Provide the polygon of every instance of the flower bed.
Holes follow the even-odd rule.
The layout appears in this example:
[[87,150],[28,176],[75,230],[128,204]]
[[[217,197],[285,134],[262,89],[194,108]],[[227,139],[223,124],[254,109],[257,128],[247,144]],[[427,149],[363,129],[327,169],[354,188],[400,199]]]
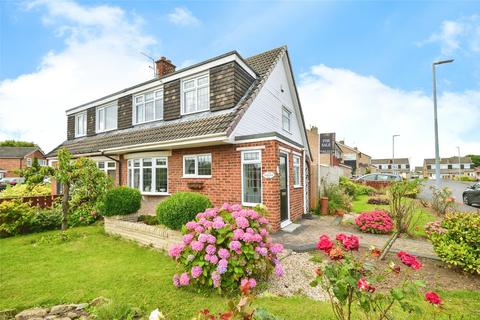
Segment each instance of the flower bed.
[[181,273],[174,275],[173,282],[176,287],[194,285],[199,286],[233,290],[238,289],[240,284],[248,282],[251,289],[256,286],[257,280],[265,278],[273,269],[278,276],[283,275],[283,269],[276,256],[283,250],[282,244],[271,244],[267,230],[268,220],[256,211],[251,209],[242,209],[240,205],[233,205],[225,204],[220,208],[212,208],[197,214],[195,220],[189,222],[182,228],[183,236],[182,242],[170,248],[169,255],[177,261]]
[[390,216],[386,212],[378,210],[367,212],[361,213],[355,220],[356,224],[362,232],[378,234],[382,234],[389,233],[393,230],[393,222]]

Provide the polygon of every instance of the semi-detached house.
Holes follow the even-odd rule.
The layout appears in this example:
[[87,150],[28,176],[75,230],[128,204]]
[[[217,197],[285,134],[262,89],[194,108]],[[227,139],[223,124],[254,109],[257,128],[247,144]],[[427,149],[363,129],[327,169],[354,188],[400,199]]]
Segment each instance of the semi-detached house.
[[159,201],[178,191],[194,191],[207,195],[216,207],[226,202],[252,206],[262,204],[267,207],[272,228],[277,230],[295,220],[307,211],[309,150],[303,116],[287,48],[281,47],[244,59],[238,52],[233,51],[177,71],[172,63],[163,57],[156,62],[157,77],[148,81],[74,108],[67,110],[67,140],[47,155],[54,162],[58,148],[66,148],[76,157],[88,157],[97,162],[98,167],[114,178],[117,185],[127,185],[140,190],[143,196],[141,212],[152,215]]

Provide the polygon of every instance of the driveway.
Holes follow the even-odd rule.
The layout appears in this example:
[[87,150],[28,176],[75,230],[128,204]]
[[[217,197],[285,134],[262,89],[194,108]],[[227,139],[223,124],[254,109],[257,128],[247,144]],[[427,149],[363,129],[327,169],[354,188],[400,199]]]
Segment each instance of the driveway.
[[[455,199],[458,204],[458,209],[462,211],[474,211],[476,208],[472,206],[468,206],[463,204],[462,195],[463,191],[469,186],[473,185],[475,182],[452,181],[450,180],[441,180],[441,187],[448,187],[452,191],[452,195]],[[419,198],[430,201],[432,200],[432,191],[430,190],[430,186],[435,186],[435,180],[428,180],[422,183],[423,187],[419,195]]]

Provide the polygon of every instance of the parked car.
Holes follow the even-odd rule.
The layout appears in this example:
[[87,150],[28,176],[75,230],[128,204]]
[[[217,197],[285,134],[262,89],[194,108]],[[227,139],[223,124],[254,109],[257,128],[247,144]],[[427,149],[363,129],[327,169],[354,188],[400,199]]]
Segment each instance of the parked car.
[[25,182],[25,178],[21,177],[14,177],[12,178],[4,178],[0,179],[0,191],[6,189],[7,186],[9,185],[14,186],[12,185],[20,184]]
[[359,181],[401,181],[404,179],[399,175],[383,173],[371,173],[359,177],[354,180]]
[[474,205],[472,204],[480,205],[480,182],[478,182],[471,186],[466,188],[463,193],[462,198],[463,196],[463,202],[467,205]]

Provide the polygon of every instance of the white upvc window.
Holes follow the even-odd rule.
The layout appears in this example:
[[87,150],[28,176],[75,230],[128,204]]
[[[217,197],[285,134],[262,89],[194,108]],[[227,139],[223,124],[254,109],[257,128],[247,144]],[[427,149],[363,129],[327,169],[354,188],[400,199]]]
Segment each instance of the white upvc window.
[[284,131],[291,132],[291,111],[287,109],[287,108],[283,106],[282,109],[282,128]]
[[87,114],[86,112],[82,112],[75,115],[75,137],[81,137],[86,135],[87,131]]
[[168,162],[167,157],[154,157],[152,158],[129,159],[127,163],[127,182],[128,186],[135,188],[144,194],[167,194],[168,190]]
[[146,92],[139,95],[134,96],[133,101],[133,124],[139,124],[163,119],[163,88],[157,90]]
[[301,187],[301,167],[300,162],[301,164],[301,158],[298,156],[294,155],[293,158],[293,165],[294,183],[294,187]]
[[39,159],[38,162],[40,166],[47,166],[47,160],[43,159]]
[[182,114],[187,114],[199,112],[209,110],[210,106],[210,102],[209,97],[210,94],[209,89],[209,74],[203,74],[190,78],[182,79],[181,86],[181,106]]
[[185,155],[183,158],[183,177],[188,178],[210,178],[212,174],[212,158],[211,154],[199,154],[197,155]]
[[96,112],[96,132],[102,132],[117,129],[117,105],[106,105],[108,106],[97,107]]
[[241,152],[241,164],[242,186],[242,204],[246,206],[254,206],[262,203],[262,169],[261,150],[246,150]]
[[116,162],[114,161],[98,161],[97,163],[97,167],[107,175],[113,179],[114,180],[115,180],[116,164]]
[[27,167],[31,167],[32,165],[32,158],[28,158],[26,159]]

